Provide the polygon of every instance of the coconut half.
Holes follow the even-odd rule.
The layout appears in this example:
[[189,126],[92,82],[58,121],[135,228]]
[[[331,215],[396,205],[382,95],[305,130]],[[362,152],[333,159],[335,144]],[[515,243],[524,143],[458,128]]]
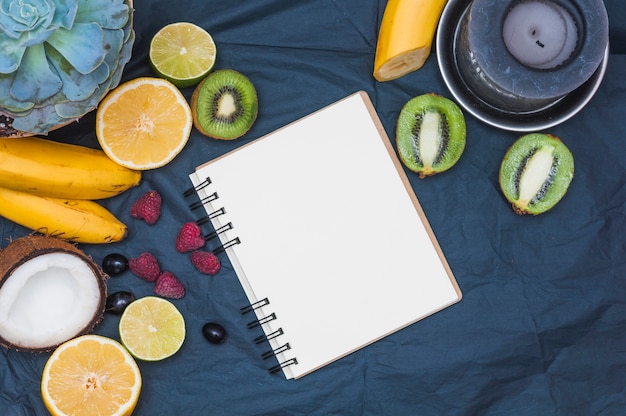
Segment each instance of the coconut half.
[[55,237],[31,235],[14,240],[0,252],[0,344],[11,349],[37,351],[48,351],[68,340],[91,331],[99,323],[103,316],[106,302],[106,275],[91,258],[73,244]]

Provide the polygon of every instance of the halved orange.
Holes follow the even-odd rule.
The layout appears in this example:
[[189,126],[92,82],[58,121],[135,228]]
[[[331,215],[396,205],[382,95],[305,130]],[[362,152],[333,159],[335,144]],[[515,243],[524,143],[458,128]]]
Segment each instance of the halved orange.
[[115,162],[130,169],[141,170],[155,169],[164,166],[176,157],[184,148],[189,138],[193,124],[193,120],[190,107],[186,99],[177,87],[165,79],[153,77],[140,77],[122,84],[111,91],[99,104],[96,114],[96,134],[103,151]]
[[142,382],[140,371],[135,361],[128,351],[118,341],[99,335],[83,335],[61,344],[50,356],[43,370],[41,392],[45,406],[52,415],[130,415],[134,409],[139,398]]

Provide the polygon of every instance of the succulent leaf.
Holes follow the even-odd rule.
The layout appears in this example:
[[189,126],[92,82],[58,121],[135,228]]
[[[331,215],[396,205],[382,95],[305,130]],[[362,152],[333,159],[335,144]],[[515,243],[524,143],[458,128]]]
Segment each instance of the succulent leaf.
[[125,65],[129,62],[132,54],[132,48],[134,43],[135,37],[134,31],[130,31],[123,45],[118,58],[117,64],[113,73],[111,77],[111,87],[116,86],[120,83]]
[[[71,30],[60,28],[49,37],[48,43],[63,55],[67,61],[71,63],[77,71],[83,74],[89,74],[102,63],[107,52],[103,44],[103,37],[102,28],[95,23],[75,23]],[[91,42],[85,42],[86,38],[92,40]]]
[[47,30],[50,27],[53,20],[56,6],[54,2],[49,0],[0,0],[0,27],[5,34],[15,39],[19,39],[24,34],[32,34],[37,32],[41,29]]
[[102,66],[106,66],[112,74],[115,70],[121,57],[120,54],[124,45],[124,34],[123,30],[105,30],[104,33],[104,42],[105,48],[110,51],[105,57],[104,62]]
[[53,27],[61,27],[67,29],[71,29],[75,19],[78,9],[78,4],[76,0],[56,0],[54,2],[56,7],[54,17],[52,24]]
[[79,72],[54,48],[49,48],[48,55],[50,64],[54,67],[62,81],[63,85],[62,89],[66,99],[72,101],[80,101],[84,100],[93,94],[100,83],[104,82],[110,76],[110,71],[107,65],[101,65],[85,76]]
[[[117,66],[120,51],[123,45],[124,35],[123,30],[108,30],[103,32],[105,49],[109,51],[105,57],[105,61],[89,74],[81,74],[54,49],[49,52],[49,57],[53,57],[50,62],[56,66],[60,76],[63,81],[63,92],[66,98],[71,102],[79,102],[87,99],[94,94],[99,86],[108,79]],[[73,118],[78,116],[73,109],[69,117]]]
[[[35,106],[32,102],[28,102],[17,100],[10,94],[3,93],[5,94],[0,94],[0,108],[14,115],[27,112]],[[11,75],[6,75],[0,74],[0,91],[10,91],[11,87],[14,77]]]
[[23,47],[28,47],[40,44],[46,41],[54,32],[54,30],[43,30],[24,33],[22,34],[17,43],[19,45]]
[[27,48],[22,59],[22,63],[16,73],[10,92],[13,97],[19,100],[37,102],[43,101],[51,97],[62,89],[62,82],[54,70],[52,70],[47,60],[43,44]]
[[122,0],[78,0],[79,9],[75,19],[76,22],[94,22],[99,24],[102,28],[111,29],[120,29],[125,26],[129,18],[129,6]]
[[[13,128],[17,130],[28,132],[44,131],[47,132],[59,124],[61,120],[59,118],[54,107],[52,106],[44,106],[46,107],[36,108],[29,112],[27,117],[18,117],[13,120]],[[69,123],[69,120],[65,121]]]
[[130,60],[134,38],[134,32],[131,32],[131,36],[123,46],[119,54],[119,59],[115,66],[111,66],[112,75],[106,81],[99,85],[92,95],[83,101],[67,101],[56,105],[55,108],[58,115],[68,121],[80,117],[85,108],[95,108],[98,103],[106,94],[110,88],[119,84],[124,66]]
[[5,74],[10,74],[18,69],[26,48],[20,45],[3,33],[0,33],[0,48],[3,52],[0,56],[0,73]]

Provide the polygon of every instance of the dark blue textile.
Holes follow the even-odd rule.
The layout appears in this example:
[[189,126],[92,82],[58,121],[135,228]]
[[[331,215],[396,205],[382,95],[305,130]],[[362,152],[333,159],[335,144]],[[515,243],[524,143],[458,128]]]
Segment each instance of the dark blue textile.
[[[187,321],[187,338],[179,353],[161,362],[139,362],[144,384],[135,415],[542,415],[626,415],[626,134],[626,1],[606,0],[610,23],[611,54],[604,83],[585,109],[569,121],[545,131],[560,137],[575,155],[576,172],[568,194],[552,211],[536,217],[516,215],[501,195],[497,175],[504,152],[520,134],[491,127],[467,115],[467,147],[459,163],[448,172],[422,180],[412,173],[408,175],[464,295],[459,303],[294,382],[266,372],[270,363],[259,358],[266,349],[251,342],[259,334],[249,330],[238,309],[246,304],[245,296],[225,256],[223,270],[214,278],[197,274],[185,255],[175,252],[174,241],[181,223],[196,219],[181,192],[190,185],[187,175],[198,165],[361,89],[370,95],[390,138],[395,140],[395,123],[402,104],[418,94],[433,92],[449,96],[433,54],[422,69],[393,82],[379,83],[371,76],[378,31],[385,0],[184,0],[178,1],[134,0],[136,40],[132,59],[125,71],[123,80],[152,75],[147,56],[150,39],[163,24],[189,20],[209,30],[219,47],[216,68],[233,68],[246,74],[258,88],[260,112],[257,122],[245,136],[233,142],[210,140],[194,130],[186,149],[166,167],[145,173],[140,187],[102,202],[131,228],[125,241],[109,246],[80,246],[98,262],[111,251],[134,257],[149,250],[159,258],[162,268],[178,275],[188,288],[185,298],[175,301]],[[47,415],[39,393],[40,376],[48,354],[32,354],[0,349],[0,410],[4,416]],[[158,189],[164,200],[163,216],[153,227],[129,217],[129,206],[146,190]],[[51,139],[96,147],[93,113],[50,135]],[[108,280],[109,291],[132,290],[137,296],[152,295],[152,286],[128,273]],[[208,344],[200,332],[203,323],[216,320],[226,327],[230,336],[224,345]],[[0,247],[30,231],[8,221],[0,220]],[[117,339],[117,316],[108,315],[94,332]],[[372,253],[363,253],[363,261],[386,242],[372,241]],[[232,175],[254,175],[245,165]],[[182,90],[189,99],[193,89]]]

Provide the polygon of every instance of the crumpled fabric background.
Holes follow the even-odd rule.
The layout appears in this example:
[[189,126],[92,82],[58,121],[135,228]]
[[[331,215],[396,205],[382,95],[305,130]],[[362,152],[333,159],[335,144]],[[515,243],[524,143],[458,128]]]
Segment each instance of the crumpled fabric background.
[[[165,269],[177,274],[188,288],[186,297],[174,302],[186,318],[188,337],[178,354],[162,362],[139,362],[144,384],[135,415],[626,415],[626,141],[623,124],[626,116],[626,2],[606,0],[610,23],[611,54],[605,79],[592,101],[577,116],[545,132],[560,136],[575,156],[576,174],[568,194],[551,212],[535,217],[515,215],[499,191],[497,176],[503,153],[520,134],[491,127],[466,114],[468,141],[462,160],[449,172],[424,180],[408,175],[464,295],[459,303],[297,381],[266,372],[271,363],[259,359],[266,346],[256,346],[239,310],[247,301],[227,259],[217,277],[198,275],[185,256],[174,251],[174,240],[181,224],[196,219],[181,191],[190,186],[187,176],[196,166],[361,89],[370,95],[390,138],[395,140],[395,124],[400,108],[409,98],[429,91],[449,96],[433,54],[422,69],[393,82],[377,83],[371,75],[379,25],[386,2],[382,0],[234,0],[223,2],[210,0],[154,1],[134,0],[136,43],[123,80],[152,75],[146,55],[151,37],[163,24],[189,20],[209,30],[219,47],[216,68],[233,68],[246,74],[257,86],[260,109],[258,120],[247,135],[231,143],[204,138],[195,129],[185,150],[167,167],[145,173],[141,186],[103,203],[131,227],[128,239],[112,246],[80,246],[98,262],[113,250],[134,258],[143,251],[153,251]],[[40,376],[48,354],[29,354],[0,349],[0,408],[5,416],[47,415],[39,393]],[[161,192],[164,202],[163,216],[154,227],[130,218],[128,210],[133,201],[150,188]],[[51,139],[95,147],[94,113],[50,135]],[[151,295],[152,286],[129,273],[109,279],[109,291],[131,290],[138,296]],[[230,333],[227,343],[217,346],[205,342],[200,330],[207,320],[221,322]],[[6,220],[0,220],[0,246],[30,232]],[[109,314],[94,332],[117,339],[117,317]],[[232,175],[254,175],[244,166]],[[386,242],[372,241],[372,251]]]

